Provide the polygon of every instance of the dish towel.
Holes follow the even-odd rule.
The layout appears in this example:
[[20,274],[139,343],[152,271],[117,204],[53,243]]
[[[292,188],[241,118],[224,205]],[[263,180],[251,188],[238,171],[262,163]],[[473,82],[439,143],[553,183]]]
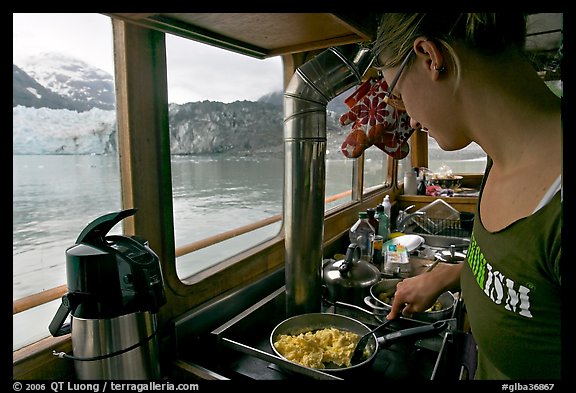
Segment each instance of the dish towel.
[[384,99],[388,86],[382,77],[376,78],[372,77],[360,85],[354,93],[345,99],[345,104],[351,109],[341,116],[339,120],[341,126],[352,124],[352,129],[341,146],[341,153],[348,158],[358,158],[367,148],[374,145],[395,159],[399,160],[407,156],[409,152],[409,146],[407,142],[414,130],[410,126],[410,119],[406,112],[395,108],[385,103]]

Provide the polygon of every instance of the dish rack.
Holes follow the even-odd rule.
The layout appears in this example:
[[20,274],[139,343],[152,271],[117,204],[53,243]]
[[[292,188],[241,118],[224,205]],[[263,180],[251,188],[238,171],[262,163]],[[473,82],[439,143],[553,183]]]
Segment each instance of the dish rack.
[[442,236],[461,237],[470,237],[471,235],[474,217],[473,213],[460,212],[441,199],[437,199],[417,211],[425,213],[421,215],[413,215],[412,220],[416,225],[415,232]]
[[449,219],[437,218],[422,216],[412,218],[413,222],[417,224],[413,231],[416,233],[422,233],[442,236],[461,237],[470,237],[473,223],[473,218],[469,219]]

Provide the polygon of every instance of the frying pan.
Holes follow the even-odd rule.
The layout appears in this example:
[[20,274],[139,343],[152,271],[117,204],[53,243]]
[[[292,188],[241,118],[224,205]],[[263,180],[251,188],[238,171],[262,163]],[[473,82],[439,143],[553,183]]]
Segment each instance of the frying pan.
[[[309,313],[291,317],[278,324],[273,330],[270,337],[270,345],[274,353],[281,358],[287,360],[274,346],[280,335],[295,335],[325,328],[333,328],[358,334],[360,336],[370,333],[371,329],[362,323],[352,318],[343,315],[328,313]],[[386,345],[401,338],[429,333],[442,330],[448,325],[445,321],[440,321],[433,324],[400,330],[378,338],[373,332],[366,346],[365,355],[358,364],[353,364],[348,367],[328,363],[321,371],[333,374],[349,373],[360,368],[366,367],[373,362],[381,346]],[[305,366],[300,367],[309,368]]]

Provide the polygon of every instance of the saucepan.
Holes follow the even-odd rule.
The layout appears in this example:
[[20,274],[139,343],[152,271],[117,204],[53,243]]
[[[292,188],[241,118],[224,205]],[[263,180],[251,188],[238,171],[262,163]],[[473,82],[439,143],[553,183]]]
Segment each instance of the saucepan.
[[[396,285],[403,279],[383,279],[370,287],[370,296],[365,297],[364,302],[370,307],[375,310],[388,312],[391,308],[392,299],[396,289]],[[433,322],[450,318],[456,302],[456,298],[449,290],[440,295],[432,309],[424,312],[414,313],[411,318],[421,321],[428,322]]]
[[[403,329],[378,337],[363,323],[347,316],[330,313],[309,313],[291,317],[278,324],[273,330],[270,337],[270,345],[275,354],[281,358],[298,364],[295,360],[289,359],[290,355],[284,356],[275,345],[281,335],[297,336],[327,328],[334,328],[344,332],[354,333],[361,337],[366,334],[370,334],[363,357],[355,364],[341,365],[331,362],[324,363],[324,368],[314,368],[299,364],[305,368],[310,368],[336,375],[341,375],[351,373],[356,370],[368,367],[374,360],[380,348],[400,339],[429,334],[440,331],[447,327],[447,323],[442,321],[413,328]],[[299,346],[295,344],[292,350],[301,355],[312,351],[308,345]]]

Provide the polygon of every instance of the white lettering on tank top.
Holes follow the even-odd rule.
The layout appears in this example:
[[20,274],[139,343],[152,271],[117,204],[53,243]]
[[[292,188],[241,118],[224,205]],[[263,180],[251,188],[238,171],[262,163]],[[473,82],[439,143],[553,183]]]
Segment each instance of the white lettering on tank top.
[[477,282],[492,302],[498,305],[502,305],[506,310],[516,313],[524,317],[533,318],[530,309],[530,289],[523,285],[515,283],[512,279],[508,278],[503,274],[495,269],[487,262],[472,235],[471,242],[467,253],[468,257],[468,262],[475,277]]

